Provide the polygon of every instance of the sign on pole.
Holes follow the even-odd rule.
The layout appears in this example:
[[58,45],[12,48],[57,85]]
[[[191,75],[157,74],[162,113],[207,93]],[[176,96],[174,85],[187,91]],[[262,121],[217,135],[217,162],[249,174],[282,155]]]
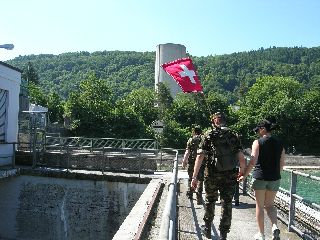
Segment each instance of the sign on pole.
[[158,120],[157,120],[155,121],[154,121],[151,125],[156,133],[161,133],[163,132],[164,124],[162,121]]

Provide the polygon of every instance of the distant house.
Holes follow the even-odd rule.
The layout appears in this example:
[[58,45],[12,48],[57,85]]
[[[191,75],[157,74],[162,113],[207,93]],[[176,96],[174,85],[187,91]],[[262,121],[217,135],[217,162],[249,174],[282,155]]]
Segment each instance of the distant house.
[[17,142],[18,130],[19,99],[20,88],[21,82],[21,70],[18,69],[12,66],[0,61],[0,166],[11,164],[13,159],[14,151],[12,143]]

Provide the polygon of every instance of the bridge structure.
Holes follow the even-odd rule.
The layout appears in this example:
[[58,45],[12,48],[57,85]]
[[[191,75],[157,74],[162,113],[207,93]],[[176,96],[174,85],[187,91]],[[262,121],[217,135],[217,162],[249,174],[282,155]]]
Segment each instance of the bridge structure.
[[[187,183],[187,172],[179,167],[183,152],[175,149],[158,149],[156,141],[148,139],[99,139],[50,137],[42,147],[36,146],[27,147],[31,155],[29,167],[34,170],[45,167],[50,161],[40,154],[44,152],[57,154],[59,159],[66,155],[66,162],[56,161],[52,166],[66,168],[70,172],[75,172],[82,169],[89,172],[98,171],[112,179],[114,170],[135,174],[137,178],[159,179],[161,183],[152,188],[147,188],[149,192],[142,195],[149,195],[147,200],[141,197],[136,205],[138,209],[132,211],[120,227],[114,239],[207,239],[201,235],[200,227],[203,223],[204,206],[196,204],[195,198],[190,200],[186,197]],[[276,199],[282,239],[319,239],[320,233],[320,209],[319,205],[300,196],[296,192],[297,183],[300,177],[311,179],[319,184],[320,178],[299,172],[295,169],[287,170],[290,174],[290,189],[280,189]],[[253,239],[253,235],[257,232],[257,225],[255,219],[255,206],[249,180],[241,186],[240,206],[234,206],[232,227],[227,239]],[[216,214],[212,227],[212,239],[218,239],[219,235],[218,229],[220,214],[220,203],[217,201]],[[125,156],[124,164],[126,169],[121,164],[116,168],[106,164],[114,156]],[[6,178],[12,176],[17,168],[13,159],[12,169],[0,170],[0,178]],[[271,226],[266,220],[266,235],[270,238]],[[72,156],[79,156],[70,164]],[[137,222],[138,226],[134,228],[132,222]],[[143,216],[139,219],[138,215],[143,211]],[[149,161],[155,164],[145,164]],[[139,159],[144,158],[145,163]],[[84,161],[89,156],[89,161]],[[115,162],[120,162],[116,157]],[[128,165],[128,161],[134,164]],[[80,165],[78,162],[86,162]]]

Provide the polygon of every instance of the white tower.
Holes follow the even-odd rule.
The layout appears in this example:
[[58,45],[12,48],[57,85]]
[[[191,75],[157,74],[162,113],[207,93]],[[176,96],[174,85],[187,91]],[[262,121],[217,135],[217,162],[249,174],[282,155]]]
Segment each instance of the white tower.
[[162,82],[166,82],[170,89],[171,95],[173,98],[177,95],[176,94],[182,91],[178,84],[176,83],[174,79],[163,70],[160,65],[164,63],[170,62],[181,58],[185,58],[186,56],[186,48],[185,46],[180,44],[166,43],[167,44],[161,44],[157,45],[156,53],[155,70],[155,88],[157,92],[158,90],[158,84]]

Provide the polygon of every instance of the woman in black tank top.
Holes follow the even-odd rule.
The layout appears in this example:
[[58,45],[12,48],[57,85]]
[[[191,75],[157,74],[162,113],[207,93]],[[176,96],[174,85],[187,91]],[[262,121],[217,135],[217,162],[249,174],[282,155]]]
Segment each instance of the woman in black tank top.
[[280,185],[280,181],[281,177],[280,173],[284,165],[284,148],[282,142],[271,135],[274,125],[269,120],[264,120],[258,124],[254,131],[259,135],[259,139],[255,140],[252,145],[251,159],[245,171],[243,176],[238,179],[241,180],[248,176],[254,166],[253,175],[253,181],[252,188],[254,189],[256,201],[256,215],[259,231],[253,238],[257,240],[265,240],[264,229],[264,208],[265,208],[272,224],[272,239],[279,240],[280,238],[280,231],[277,225],[277,211],[274,205],[274,200]]

